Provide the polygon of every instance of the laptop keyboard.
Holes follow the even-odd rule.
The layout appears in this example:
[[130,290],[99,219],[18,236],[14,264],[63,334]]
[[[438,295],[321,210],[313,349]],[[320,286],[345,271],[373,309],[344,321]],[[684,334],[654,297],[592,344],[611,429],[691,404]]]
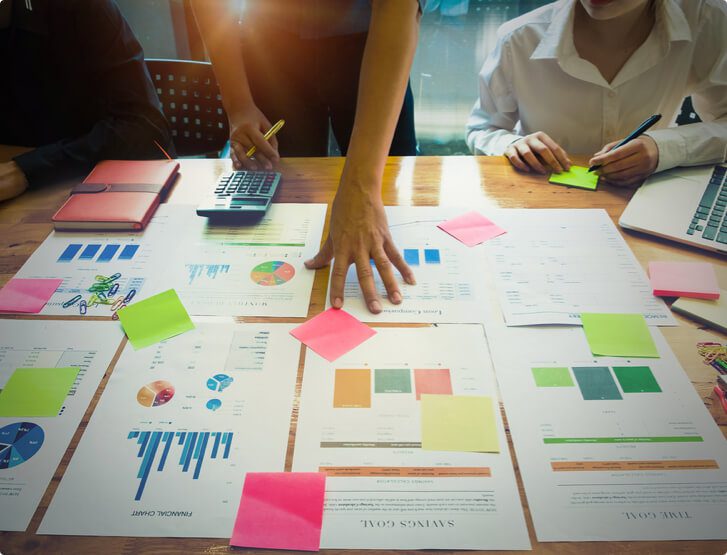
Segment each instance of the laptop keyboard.
[[687,231],[687,235],[700,235],[705,239],[727,244],[727,221],[725,214],[727,203],[727,168],[718,165],[714,170]]

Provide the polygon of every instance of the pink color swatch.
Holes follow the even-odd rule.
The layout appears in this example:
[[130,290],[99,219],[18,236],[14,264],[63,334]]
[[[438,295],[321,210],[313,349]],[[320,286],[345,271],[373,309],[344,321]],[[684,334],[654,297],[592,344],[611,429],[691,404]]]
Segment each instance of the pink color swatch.
[[435,394],[452,395],[452,389],[450,373],[450,369],[414,369],[416,396],[416,400],[420,400],[422,394]]
[[314,351],[331,362],[353,349],[377,333],[372,329],[348,313],[341,309],[330,308],[291,331],[291,334]]
[[670,296],[706,299],[719,299],[720,291],[716,276],[712,265],[708,263],[668,262],[649,262],[649,274],[654,296]]
[[323,513],[326,473],[311,473],[272,472],[255,473],[249,472],[246,476],[241,499],[230,543],[231,546],[257,548],[314,551],[319,551]]
[[474,210],[460,216],[444,222],[438,225],[439,228],[451,235],[466,245],[471,247],[498,236],[507,232],[498,226],[493,222]]
[[17,278],[9,281],[0,291],[0,312],[39,313],[62,282],[62,279],[21,279]]

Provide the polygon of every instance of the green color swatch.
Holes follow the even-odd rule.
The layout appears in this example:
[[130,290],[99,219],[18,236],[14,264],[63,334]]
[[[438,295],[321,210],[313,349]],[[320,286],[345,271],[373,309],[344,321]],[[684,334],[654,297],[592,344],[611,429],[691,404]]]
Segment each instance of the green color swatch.
[[185,308],[184,308],[175,290],[168,290],[122,309],[117,312],[125,332],[134,348],[138,350],[195,328]]
[[375,393],[411,393],[412,390],[410,373],[409,369],[375,369]]
[[633,367],[612,367],[620,386],[624,393],[636,393],[651,392],[658,393],[662,391],[659,385],[649,367],[643,366],[637,366]]
[[532,368],[532,373],[537,387],[572,387],[574,384],[569,371],[568,368],[562,367],[551,368],[547,367],[541,368]]
[[660,358],[644,317],[640,314],[608,314],[582,313],[581,319],[588,343],[593,354],[597,356],[608,356]]
[[471,452],[500,452],[495,415],[496,408],[491,397],[477,396],[460,396],[421,394],[421,415],[422,449],[429,450]]
[[549,181],[550,183],[592,190],[596,190],[599,176],[594,172],[588,172],[588,168],[580,166],[572,165],[570,170],[565,172],[551,174]]
[[64,367],[62,368],[20,368],[15,371],[5,385],[4,389],[0,393],[0,417],[50,417],[57,416],[79,372],[79,367]]
[[622,397],[608,367],[573,367],[573,372],[584,400],[621,400]]

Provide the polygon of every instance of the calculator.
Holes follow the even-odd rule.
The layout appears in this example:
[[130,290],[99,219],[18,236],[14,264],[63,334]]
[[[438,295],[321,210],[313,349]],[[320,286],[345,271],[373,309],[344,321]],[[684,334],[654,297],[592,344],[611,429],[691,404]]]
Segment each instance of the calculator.
[[261,217],[267,210],[277,189],[281,177],[280,173],[272,171],[258,171],[238,170],[222,174],[218,179],[212,196],[208,197],[196,210],[197,215],[212,218],[239,219]]

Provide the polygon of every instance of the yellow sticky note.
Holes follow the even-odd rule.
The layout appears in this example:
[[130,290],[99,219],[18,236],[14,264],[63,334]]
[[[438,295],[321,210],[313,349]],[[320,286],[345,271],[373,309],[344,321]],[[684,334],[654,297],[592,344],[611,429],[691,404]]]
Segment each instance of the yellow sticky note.
[[60,368],[19,368],[11,376],[0,393],[0,417],[50,417],[57,416],[79,372],[79,367],[64,367]]
[[569,171],[551,174],[548,182],[555,184],[563,185],[591,190],[596,190],[599,176],[594,172],[588,172],[588,168],[580,166],[573,165]]
[[459,396],[422,394],[421,399],[421,415],[422,449],[428,450],[474,452],[500,452],[493,401],[490,397],[480,396]]

